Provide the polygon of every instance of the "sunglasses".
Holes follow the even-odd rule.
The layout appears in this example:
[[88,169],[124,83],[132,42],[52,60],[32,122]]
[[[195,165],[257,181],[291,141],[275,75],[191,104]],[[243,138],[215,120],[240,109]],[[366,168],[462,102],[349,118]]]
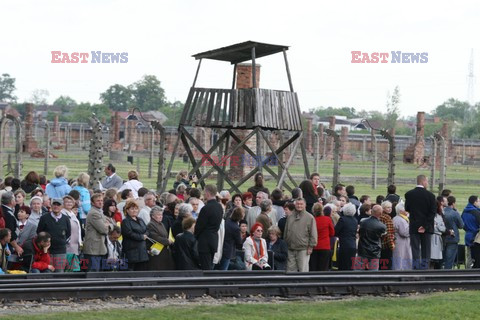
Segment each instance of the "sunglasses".
[[263,232],[263,230],[262,229],[259,229],[255,230],[255,232]]

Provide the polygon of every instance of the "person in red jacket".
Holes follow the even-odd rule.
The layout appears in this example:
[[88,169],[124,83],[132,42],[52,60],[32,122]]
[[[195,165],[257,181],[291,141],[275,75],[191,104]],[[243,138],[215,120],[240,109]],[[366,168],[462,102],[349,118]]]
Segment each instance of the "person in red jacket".
[[24,251],[24,255],[33,255],[33,260],[31,269],[31,273],[46,273],[53,272],[55,269],[51,262],[49,250],[51,243],[51,237],[49,233],[45,232],[41,232],[34,238],[26,242],[23,247]]
[[310,258],[309,265],[309,271],[328,271],[330,263],[331,256],[330,243],[330,238],[335,235],[335,231],[332,220],[330,217],[324,215],[323,210],[323,205],[317,202],[313,206],[312,210],[314,215],[317,229],[317,235],[318,237],[317,244],[314,248]]

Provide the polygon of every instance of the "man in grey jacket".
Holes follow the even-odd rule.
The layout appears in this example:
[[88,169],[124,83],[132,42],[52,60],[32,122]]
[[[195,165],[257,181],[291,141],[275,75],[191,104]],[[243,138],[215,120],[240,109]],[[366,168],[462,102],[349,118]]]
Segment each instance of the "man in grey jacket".
[[108,189],[113,188],[120,189],[120,188],[123,184],[123,179],[119,176],[116,173],[116,168],[110,163],[105,167],[104,171],[106,175],[106,176],[101,182],[103,189],[107,190]]
[[104,258],[107,253],[106,241],[106,237],[111,229],[112,230],[114,225],[109,222],[103,212],[103,195],[97,193],[92,196],[92,206],[87,216],[85,231],[85,239],[83,245],[83,252],[88,262],[88,271],[100,271],[102,263],[102,258]]
[[295,211],[290,215],[288,217],[286,222],[284,240],[286,241],[288,248],[288,257],[287,272],[309,272],[309,260],[312,252],[317,243],[317,230],[315,220],[312,215],[305,210],[306,206],[306,202],[304,198],[295,199]]

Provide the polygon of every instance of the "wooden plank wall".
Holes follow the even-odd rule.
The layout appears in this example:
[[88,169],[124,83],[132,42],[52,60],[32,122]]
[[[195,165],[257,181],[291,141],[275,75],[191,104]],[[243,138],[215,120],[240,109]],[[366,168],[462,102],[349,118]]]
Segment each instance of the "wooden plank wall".
[[254,88],[237,90],[219,89],[191,88],[181,119],[181,124],[185,126],[199,126],[225,128],[241,128],[252,129],[259,126],[265,129],[285,130],[296,131],[301,130],[301,126],[300,109],[298,103],[298,98],[295,92],[281,91]]

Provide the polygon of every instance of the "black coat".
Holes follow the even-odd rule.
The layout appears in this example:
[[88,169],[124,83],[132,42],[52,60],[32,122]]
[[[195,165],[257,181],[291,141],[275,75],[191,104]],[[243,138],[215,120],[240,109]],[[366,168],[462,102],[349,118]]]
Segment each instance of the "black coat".
[[284,233],[286,222],[287,217],[285,216],[281,218],[278,222],[278,226],[281,231],[282,234],[281,235],[282,240],[284,237]]
[[272,245],[268,244],[267,246],[268,250],[273,252],[274,254],[274,270],[286,270],[288,253],[288,248],[286,242],[282,239],[278,238],[276,242]]
[[356,236],[357,232],[358,222],[356,218],[352,216],[342,216],[339,220],[335,226],[335,234],[339,239],[339,243],[341,248],[350,249],[356,249]]
[[[175,221],[174,214],[167,210],[166,208],[163,214],[162,223],[164,226],[167,232],[168,233],[169,233],[173,226]],[[173,230],[172,231],[173,233]]]
[[16,231],[17,227],[17,220],[14,215],[14,209],[1,205],[1,208],[2,212],[5,222],[5,228],[6,228],[10,229],[11,233],[11,241],[13,241],[17,239],[17,235]]
[[37,228],[37,234],[41,232],[48,232],[51,236],[51,241],[50,254],[65,254],[66,252],[67,239],[69,239],[71,234],[71,228],[70,219],[66,215],[62,214],[58,222],[51,216],[51,213],[43,215],[40,219]]
[[149,270],[175,270],[175,267],[170,248],[168,239],[169,235],[165,229],[162,223],[158,223],[153,218],[147,226],[147,233],[149,237],[165,246],[159,255],[154,255],[149,257]]
[[175,237],[179,234],[183,232],[182,223],[183,219],[179,217],[177,217],[177,218],[173,224],[171,229],[173,237]]
[[363,258],[374,259],[380,258],[381,252],[381,236],[386,233],[386,226],[375,217],[372,216],[363,220],[360,224],[359,234],[360,236],[358,248],[358,255]]
[[318,198],[315,197],[315,196],[307,194],[304,194],[304,198],[306,202],[306,208],[305,210],[310,213],[313,214],[312,208],[313,210],[313,206],[317,201],[318,203]]
[[26,192],[28,194],[35,190],[35,189],[40,188],[41,188],[40,185],[33,183],[31,183],[25,180],[22,180],[21,182],[21,186],[22,190]]
[[436,200],[433,193],[421,187],[417,187],[409,191],[405,195],[405,210],[410,213],[409,220],[409,226],[410,234],[414,234],[418,233],[418,228],[421,226],[425,227],[426,233],[434,233],[434,220],[436,213]]
[[236,257],[236,249],[242,250],[242,241],[240,233],[240,228],[237,222],[231,220],[230,218],[225,221],[225,233],[223,247],[223,256],[230,259]]
[[209,253],[213,255],[217,250],[218,246],[218,231],[222,220],[223,214],[223,208],[216,200],[212,199],[213,200],[209,200],[201,210],[197,219],[195,229],[195,235],[198,241],[198,249],[199,253]]
[[269,190],[268,188],[264,187],[253,186],[248,189],[248,192],[251,192],[253,196],[253,200],[255,203],[256,194],[261,191],[267,193],[269,195],[270,195]]
[[385,197],[385,201],[389,201],[393,203],[397,203],[400,202],[400,196],[396,194],[389,194]]
[[122,249],[124,253],[128,263],[133,263],[144,262],[149,261],[146,244],[144,236],[147,232],[147,228],[145,224],[142,219],[133,220],[129,215],[122,221],[121,225],[122,237],[123,237],[122,244]]
[[181,270],[196,270],[200,269],[199,262],[199,257],[197,245],[198,245],[197,241],[195,237],[192,233],[186,231],[176,236],[174,245],[173,246],[173,256],[175,261],[176,269]]

